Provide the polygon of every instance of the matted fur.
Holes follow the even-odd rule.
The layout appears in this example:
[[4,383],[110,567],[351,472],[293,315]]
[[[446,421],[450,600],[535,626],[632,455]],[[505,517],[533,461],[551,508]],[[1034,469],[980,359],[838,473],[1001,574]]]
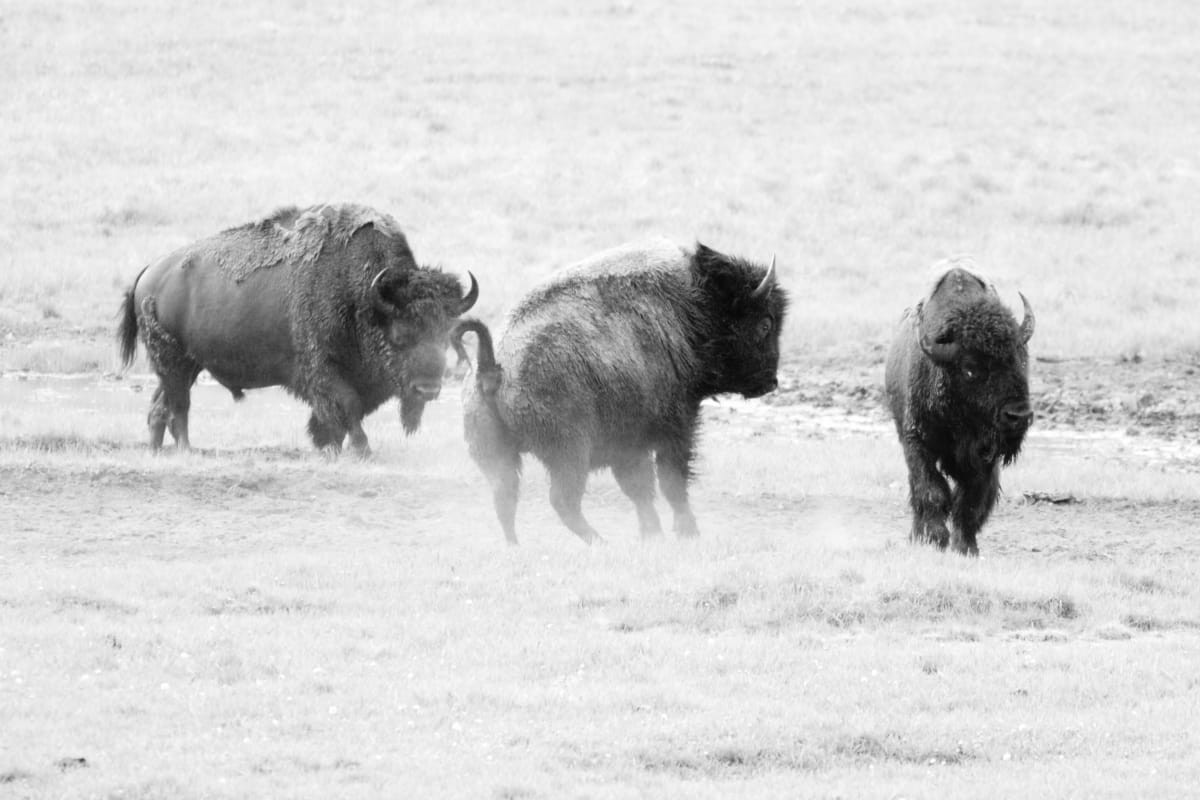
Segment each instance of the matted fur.
[[255,271],[274,267],[282,263],[309,264],[315,262],[326,245],[344,247],[356,231],[369,223],[386,236],[404,240],[404,235],[394,218],[369,207],[355,204],[323,204],[304,208],[290,206],[281,208],[261,220],[228,229],[193,245],[193,252],[197,257],[210,259],[239,282]]

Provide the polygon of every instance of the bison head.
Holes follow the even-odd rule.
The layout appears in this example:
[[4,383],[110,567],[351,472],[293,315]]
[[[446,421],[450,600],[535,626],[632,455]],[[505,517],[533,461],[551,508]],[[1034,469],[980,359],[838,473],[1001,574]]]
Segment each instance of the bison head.
[[707,342],[709,377],[708,393],[736,392],[750,399],[772,392],[778,386],[779,337],[787,306],[787,292],[777,285],[774,256],[769,268],[724,255],[698,243],[694,261],[697,282],[704,296],[705,324],[711,338]]
[[379,326],[387,343],[389,368],[400,402],[401,420],[406,433],[413,433],[419,425],[425,403],[436,398],[440,393],[451,329],[459,316],[471,308],[478,298],[478,283],[470,272],[470,289],[464,294],[457,278],[435,269],[419,268],[405,270],[385,269],[376,274],[369,289],[375,324]]
[[947,272],[938,282],[930,296],[917,306],[917,335],[921,350],[941,371],[947,403],[953,406],[954,415],[970,421],[974,430],[980,425],[996,434],[992,439],[979,443],[986,452],[976,454],[981,461],[992,461],[998,454],[1008,463],[1015,457],[1033,416],[1029,401],[1027,344],[1034,332],[1035,317],[1027,298],[1020,294],[1025,313],[1020,324],[1001,302],[994,288],[969,271],[956,267]]

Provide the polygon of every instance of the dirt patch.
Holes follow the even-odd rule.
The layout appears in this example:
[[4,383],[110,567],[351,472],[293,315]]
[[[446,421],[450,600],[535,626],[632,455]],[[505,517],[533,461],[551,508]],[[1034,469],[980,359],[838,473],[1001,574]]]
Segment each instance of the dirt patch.
[[[1188,360],[1096,359],[1035,359],[1030,371],[1032,400],[1039,428],[1122,431],[1128,434],[1200,440],[1200,364]],[[829,409],[882,421],[888,420],[883,396],[884,350],[876,347],[863,356],[794,358],[787,361],[781,371],[780,389],[761,401],[771,406],[807,405],[819,409]]]

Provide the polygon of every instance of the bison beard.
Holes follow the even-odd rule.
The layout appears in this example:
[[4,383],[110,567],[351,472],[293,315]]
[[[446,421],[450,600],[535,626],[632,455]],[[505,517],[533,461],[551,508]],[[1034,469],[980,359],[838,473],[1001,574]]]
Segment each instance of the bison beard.
[[405,393],[400,396],[400,419],[404,432],[410,435],[418,429],[421,421],[426,401],[409,393]]
[[699,244],[690,252],[666,240],[653,240],[613,249],[558,273],[528,294],[510,313],[496,353],[487,327],[475,320],[461,322],[451,337],[454,344],[468,331],[479,337],[475,378],[464,386],[464,427],[470,453],[491,485],[494,506],[507,541],[516,545],[515,519],[522,453],[531,453],[545,464],[550,477],[550,503],[564,524],[587,544],[601,538],[583,515],[581,504],[589,471],[607,466],[635,507],[642,537],[661,536],[661,524],[654,506],[655,480],[673,510],[676,534],[687,537],[699,533],[687,498],[700,401],[721,392],[757,397],[776,388],[779,334],[786,307],[786,293],[776,285],[775,270],[717,253]]
[[[976,536],[988,518],[1000,493],[1000,468],[1015,461],[1033,416],[1028,403],[1028,342],[1034,330],[1034,313],[1022,295],[1026,315],[1020,326],[1000,301],[993,287],[962,266],[954,265],[936,283],[929,297],[905,313],[888,355],[885,380],[887,398],[908,467],[913,520],[910,538],[971,555],[978,555]],[[947,526],[947,517],[954,524],[953,536]]]

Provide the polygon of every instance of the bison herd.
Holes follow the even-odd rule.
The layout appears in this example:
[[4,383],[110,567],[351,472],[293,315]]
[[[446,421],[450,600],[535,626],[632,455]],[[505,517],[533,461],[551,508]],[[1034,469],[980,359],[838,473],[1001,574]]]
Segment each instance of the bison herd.
[[[143,269],[123,298],[118,335],[123,362],[132,363],[139,337],[159,381],[148,416],[150,446],[158,450],[168,429],[178,448],[187,449],[190,389],[203,369],[240,400],[244,390],[279,385],[312,407],[308,430],[315,447],[338,452],[347,438],[357,455],[370,453],[361,420],[394,396],[406,434],[418,429],[425,403],[439,396],[449,348],[465,356],[464,335],[476,336],[476,364],[464,390],[464,429],[470,454],[490,484],[495,511],[508,543],[517,543],[515,523],[522,455],[532,453],[549,471],[551,505],[566,526],[587,544],[602,538],[581,512],[588,472],[607,466],[635,507],[642,537],[662,535],[654,503],[655,481],[672,509],[674,531],[683,538],[699,534],[688,496],[701,401],[728,392],[756,398],[776,389],[780,333],[789,303],[774,266],[656,238],[616,247],[557,272],[531,290],[510,310],[497,343],[484,322],[462,316],[474,306],[479,289],[437,269],[418,265],[395,219],[368,207],[346,204],[282,209],[262,220],[233,228],[179,249]],[[885,392],[908,467],[913,520],[910,538],[977,555],[976,536],[998,499],[1000,467],[1015,460],[1033,415],[1028,401],[1028,345],[1035,317],[1025,297],[1020,324],[994,291],[966,262],[951,264],[926,298],[904,313],[887,358]]]

